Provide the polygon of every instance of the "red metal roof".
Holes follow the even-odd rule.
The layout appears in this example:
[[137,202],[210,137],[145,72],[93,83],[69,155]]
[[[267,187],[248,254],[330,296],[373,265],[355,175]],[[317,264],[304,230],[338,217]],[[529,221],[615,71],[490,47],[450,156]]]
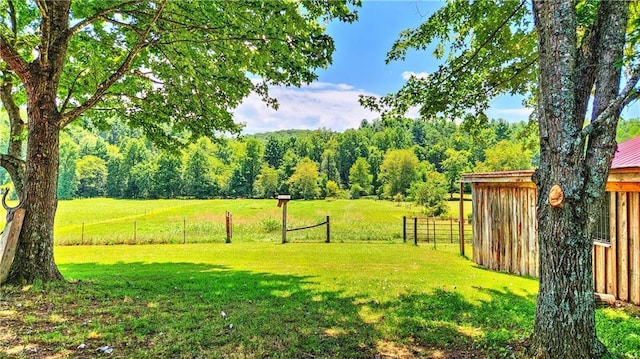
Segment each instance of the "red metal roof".
[[640,167],[640,136],[634,138],[618,144],[612,163],[611,168],[621,168]]

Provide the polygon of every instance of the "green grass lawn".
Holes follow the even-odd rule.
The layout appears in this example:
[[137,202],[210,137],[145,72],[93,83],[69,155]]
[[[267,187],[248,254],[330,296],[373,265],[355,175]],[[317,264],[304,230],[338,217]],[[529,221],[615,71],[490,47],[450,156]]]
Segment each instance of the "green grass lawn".
[[[129,246],[62,246],[55,249],[57,263],[70,284],[46,285],[0,289],[0,358],[64,357],[165,358],[430,358],[500,358],[523,357],[526,339],[532,331],[537,280],[483,270],[458,254],[456,245],[440,245],[436,251],[427,246],[380,242],[342,243],[293,243],[285,245],[266,242],[246,242],[226,245],[221,243]],[[598,310],[598,324],[602,338],[615,354],[623,358],[636,358],[640,351],[638,310],[629,308]],[[97,353],[96,349],[106,345],[114,351],[109,355]]]

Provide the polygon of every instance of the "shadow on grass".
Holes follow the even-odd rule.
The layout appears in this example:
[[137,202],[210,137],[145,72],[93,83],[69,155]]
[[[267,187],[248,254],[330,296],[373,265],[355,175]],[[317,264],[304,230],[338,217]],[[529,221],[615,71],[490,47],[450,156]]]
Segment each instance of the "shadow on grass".
[[398,301],[389,302],[381,308],[389,316],[388,320],[394,337],[403,338],[419,347],[437,349],[451,349],[443,356],[452,358],[461,357],[512,357],[511,355],[522,355],[524,341],[532,331],[535,312],[535,294],[524,297],[511,292],[506,287],[503,291],[481,288],[476,288],[480,292],[488,295],[489,299],[470,302],[454,290],[448,291],[437,289],[431,294],[412,294],[401,296]]
[[373,357],[376,349],[369,344],[376,342],[377,334],[373,327],[362,322],[354,303],[358,299],[335,292],[313,290],[310,277],[232,270],[224,266],[184,263],[123,263],[104,265],[91,263],[62,265],[61,270],[70,278],[90,278],[90,282],[82,281],[76,284],[75,295],[83,295],[83,304],[76,309],[80,313],[89,308],[96,316],[94,331],[105,331],[104,336],[114,336],[112,344],[125,357],[270,357],[292,358],[297,357],[341,357],[350,358]]
[[[471,303],[455,291],[437,290],[433,293],[407,294],[390,301],[377,302],[371,292],[355,296],[339,291],[324,291],[319,278],[243,271],[215,265],[184,263],[120,263],[108,265],[90,263],[60,265],[61,270],[74,284],[33,289],[29,291],[0,292],[0,306],[8,306],[17,313],[8,326],[18,339],[8,345],[14,348],[34,344],[41,354],[77,357],[95,356],[97,347],[107,345],[115,350],[110,357],[125,358],[306,358],[410,358],[414,357],[471,358],[504,357],[516,350],[512,345],[530,333],[534,315],[534,298],[517,295],[507,290],[500,291],[477,288],[489,298]],[[0,357],[11,349],[0,345]],[[86,349],[76,348],[82,343],[86,344]]]

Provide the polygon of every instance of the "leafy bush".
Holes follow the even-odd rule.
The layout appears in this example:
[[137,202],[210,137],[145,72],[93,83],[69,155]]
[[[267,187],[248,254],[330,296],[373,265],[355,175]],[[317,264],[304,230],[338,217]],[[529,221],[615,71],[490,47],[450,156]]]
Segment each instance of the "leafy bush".
[[262,220],[261,223],[263,230],[268,233],[272,233],[281,230],[281,225],[280,221],[271,217],[269,217]]

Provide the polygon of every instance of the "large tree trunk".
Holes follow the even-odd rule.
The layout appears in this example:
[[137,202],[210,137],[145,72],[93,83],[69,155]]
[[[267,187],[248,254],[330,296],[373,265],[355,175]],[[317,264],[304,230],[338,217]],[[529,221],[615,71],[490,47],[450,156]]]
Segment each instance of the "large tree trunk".
[[22,205],[26,212],[13,264],[7,279],[7,283],[31,283],[37,280],[48,281],[63,279],[55,263],[53,253],[53,234],[54,220],[57,207],[57,189],[59,154],[59,132],[58,125],[59,119],[51,89],[36,88],[29,92],[29,98],[30,106],[28,110],[29,126],[27,145],[25,180],[24,190],[22,198]]
[[[571,1],[533,1],[539,47],[539,91],[538,110],[540,129],[540,167],[532,177],[538,188],[539,275],[540,281],[533,340],[533,348],[537,358],[600,358],[608,351],[596,336],[592,257],[593,239],[591,233],[593,221],[589,219],[592,209],[597,208],[601,202],[615,145],[615,132],[619,108],[605,118],[597,118],[615,100],[619,90],[620,69],[617,63],[622,57],[628,4],[624,2],[603,2],[599,4],[598,15],[591,32],[586,34],[579,49],[577,45],[575,2]],[[595,98],[591,123],[585,127],[586,105],[595,83]]]
[[28,136],[23,193],[21,197],[22,206],[26,212],[14,260],[7,279],[7,283],[31,283],[38,280],[47,281],[61,280],[62,276],[55,263],[53,254],[54,242],[53,234],[55,214],[57,207],[57,191],[59,156],[59,139],[61,122],[61,115],[57,108],[57,89],[64,66],[69,37],[69,22],[70,0],[44,0],[38,7],[42,14],[42,20],[39,28],[41,40],[37,55],[32,63],[26,63],[8,46],[3,47],[4,58],[20,78],[25,88],[27,95]]

